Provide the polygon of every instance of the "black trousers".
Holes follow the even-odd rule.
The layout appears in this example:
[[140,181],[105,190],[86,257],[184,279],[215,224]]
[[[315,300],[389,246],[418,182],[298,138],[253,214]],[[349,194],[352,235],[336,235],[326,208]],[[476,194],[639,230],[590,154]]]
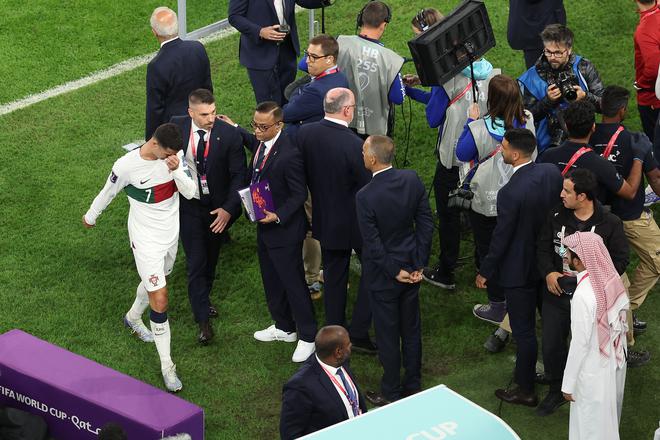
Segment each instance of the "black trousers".
[[[497,217],[488,217],[470,210],[469,215],[477,256],[477,267],[479,267],[482,260],[487,256],[493,232],[497,223]],[[490,302],[501,302],[505,301],[505,296],[501,287],[497,284],[497,280],[488,280],[487,289],[488,298]]]
[[284,42],[278,46],[278,61],[272,69],[264,70],[247,69],[249,78],[254,92],[257,104],[266,101],[274,101],[283,106],[286,102],[284,96],[284,90],[289,84],[295,80],[297,64],[296,56],[290,38],[292,37],[287,37]]
[[302,257],[302,241],[296,245],[272,248],[267,247],[258,236],[258,255],[265,294],[269,311],[277,328],[286,332],[297,331],[300,339],[306,342],[313,342],[317,331],[317,325],[311,300],[305,279]]
[[[347,301],[347,290],[351,253],[351,249],[343,250],[327,249],[322,246],[321,251],[324,270],[324,301],[326,325],[337,325],[346,326],[346,320],[345,313]],[[361,275],[356,303],[355,303],[349,332],[351,337],[361,339],[369,338],[369,332],[372,317],[368,292],[365,279]],[[361,251],[357,248],[356,252],[360,258]]]
[[657,122],[660,115],[660,108],[651,108],[651,106],[646,106],[638,105],[639,115],[640,113],[640,118],[644,132],[652,142],[654,142],[655,132],[655,127]]
[[514,380],[523,391],[530,392],[534,390],[535,369],[538,348],[535,331],[536,313],[540,285],[536,283],[524,287],[504,288],[512,333],[517,345],[516,360]]
[[440,252],[440,272],[447,274],[452,274],[455,269],[459,255],[460,245],[460,210],[447,207],[449,192],[457,188],[459,181],[459,172],[458,167],[446,168],[438,161],[434,178],[434,187],[436,206],[439,222],[439,226],[438,230],[439,234]]
[[209,317],[210,295],[215,277],[220,248],[223,241],[223,234],[214,234],[209,227],[216,217],[209,214],[211,208],[202,204],[199,200],[194,199],[190,200],[180,197],[181,206],[180,213],[180,235],[185,254],[188,282],[188,294],[195,321],[200,322],[208,321]]
[[[421,329],[419,303],[419,284],[399,284],[395,288],[387,290],[370,291],[370,295],[378,350],[378,356],[384,370],[381,382],[381,391],[384,397],[391,401],[399,399],[402,392],[415,392],[421,390]],[[405,370],[403,381],[401,381],[400,370],[402,363]]]
[[568,344],[567,342],[570,331],[570,297],[563,295],[559,297],[553,295],[544,288],[543,296],[542,319],[542,350],[544,366],[544,370],[546,377],[550,382],[550,392],[560,392],[568,353]]
[[530,69],[536,62],[540,56],[545,46],[541,45],[535,48],[529,49],[523,49],[524,58],[526,69]]

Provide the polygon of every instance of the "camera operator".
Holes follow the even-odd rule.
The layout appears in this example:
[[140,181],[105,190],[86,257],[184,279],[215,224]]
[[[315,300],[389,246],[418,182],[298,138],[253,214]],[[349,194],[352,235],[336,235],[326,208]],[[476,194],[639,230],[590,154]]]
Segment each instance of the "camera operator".
[[390,49],[386,48],[380,40],[392,18],[392,12],[388,5],[380,1],[368,1],[357,15],[356,24],[360,34],[351,36],[343,35],[338,36],[339,49],[338,66],[347,76],[350,90],[354,93],[356,101],[355,116],[350,126],[358,135],[365,139],[370,135],[391,135],[393,128],[393,104],[401,105],[405,98],[405,92],[401,79],[400,70],[404,62],[403,58]]
[[[457,158],[464,162],[476,162],[470,182],[470,190],[474,193],[469,214],[480,267],[488,253],[492,236],[497,224],[497,206],[498,192],[509,180],[513,173],[513,167],[505,163],[501,150],[501,144],[506,131],[510,129],[527,128],[533,134],[534,127],[532,114],[524,110],[518,85],[514,79],[504,75],[496,75],[489,82],[487,106],[489,111],[481,118],[478,104],[470,105],[469,117],[456,147]],[[473,314],[478,318],[498,325],[502,322],[507,311],[504,293],[497,279],[490,279],[487,286],[488,304],[478,304],[473,307]],[[486,348],[493,353],[502,348],[493,346],[496,341],[489,337]],[[536,152],[530,152],[532,160],[536,158]]]
[[[417,75],[404,75],[403,81],[406,86],[406,94],[412,99],[426,105],[426,119],[431,128],[439,128],[436,146],[437,164],[433,184],[439,223],[440,256],[438,266],[424,268],[423,275],[424,280],[443,289],[455,289],[454,271],[458,260],[460,244],[460,209],[447,207],[450,192],[458,187],[460,162],[456,157],[456,144],[466,122],[469,107],[473,100],[473,94],[470,67],[468,67],[441,86],[432,86],[430,92],[411,86],[421,84]],[[482,59],[473,63],[474,73],[478,88],[478,100],[482,114],[486,112],[486,98],[488,91],[488,83],[491,77],[499,73],[499,69],[494,70],[488,60]],[[442,14],[434,8],[426,8],[419,11],[411,22],[413,32],[418,35],[443,18]]]
[[557,146],[565,139],[564,126],[560,112],[571,102],[586,99],[600,112],[600,98],[603,92],[603,85],[595,66],[588,60],[572,52],[573,32],[562,24],[553,24],[547,26],[541,34],[544,46],[543,53],[534,65],[519,78],[524,97],[524,106],[534,115],[539,154],[551,146]]

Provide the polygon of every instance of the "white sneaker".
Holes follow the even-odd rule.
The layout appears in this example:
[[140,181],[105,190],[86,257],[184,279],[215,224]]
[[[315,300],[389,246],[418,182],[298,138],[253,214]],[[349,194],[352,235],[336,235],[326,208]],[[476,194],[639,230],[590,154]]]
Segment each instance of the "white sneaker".
[[141,319],[137,321],[131,321],[125,314],[124,321],[124,325],[131,330],[131,333],[136,334],[139,339],[145,342],[150,343],[154,342],[154,338],[152,333],[144,324]]
[[176,365],[174,365],[170,368],[162,372],[165,385],[168,391],[175,393],[182,389],[182,383],[178,377],[176,373]]
[[297,338],[296,332],[287,333],[283,331],[276,328],[275,325],[271,325],[271,326],[263,330],[258,331],[254,333],[254,339],[264,342],[277,341],[292,342],[296,342]]
[[299,340],[296,348],[292,356],[292,362],[303,362],[307,360],[315,351],[315,342],[307,342]]

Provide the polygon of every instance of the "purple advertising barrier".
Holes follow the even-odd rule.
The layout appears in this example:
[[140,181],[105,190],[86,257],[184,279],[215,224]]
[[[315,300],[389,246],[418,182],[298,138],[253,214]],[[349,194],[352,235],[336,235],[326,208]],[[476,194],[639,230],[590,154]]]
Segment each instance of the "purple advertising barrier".
[[204,440],[204,414],[201,408],[159,389],[39,339],[20,330],[12,330],[0,336],[0,406],[9,406],[41,416],[46,420],[52,436],[57,440],[96,440],[98,431],[107,422],[119,423],[127,433],[129,440],[154,440],[180,433],[187,433],[195,440]]

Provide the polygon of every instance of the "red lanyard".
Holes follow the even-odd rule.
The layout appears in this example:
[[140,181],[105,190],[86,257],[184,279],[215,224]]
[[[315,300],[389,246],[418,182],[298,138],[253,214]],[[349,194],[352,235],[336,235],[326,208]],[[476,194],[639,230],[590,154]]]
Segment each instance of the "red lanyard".
[[452,105],[462,98],[469,91],[472,86],[472,81],[469,81],[469,82],[463,90],[457,96],[452,99],[448,105],[448,107]]
[[[193,159],[196,160],[196,145],[194,141],[194,137],[192,125],[191,124],[190,138],[189,143],[192,147]],[[204,159],[206,160],[207,157],[209,152],[210,141],[211,135],[210,137],[210,132],[207,132],[208,136],[208,138],[206,142],[204,153]]]
[[577,160],[584,154],[590,151],[592,151],[592,149],[585,146],[586,147],[581,147],[571,158],[561,173],[563,177],[564,176]]
[[583,280],[589,277],[589,273],[587,273],[584,277],[583,276],[577,284],[576,287],[577,288],[582,281],[585,281]]
[[[326,368],[321,365],[322,368],[336,387],[342,392],[351,406],[352,409],[356,405],[359,413],[357,414],[361,414],[361,410],[357,404],[357,402],[352,402],[346,390],[342,385]],[[353,383],[348,374],[345,375],[349,383],[353,388],[354,394],[357,400],[357,391]]]
[[317,80],[327,75],[333,74],[339,71],[337,67],[326,70],[315,77],[312,79]]
[[618,128],[610,139],[606,147],[606,148],[601,155],[603,157],[607,160],[615,143],[620,133],[624,130],[624,126],[619,126]]
[[265,148],[265,142],[261,142],[261,143],[254,155],[253,166],[254,166],[256,171],[259,172],[263,171],[263,168],[273,150],[273,146],[272,145],[267,154],[265,154],[264,158],[261,164],[257,169],[256,164],[256,162],[258,158],[259,154],[260,151],[262,147]]

